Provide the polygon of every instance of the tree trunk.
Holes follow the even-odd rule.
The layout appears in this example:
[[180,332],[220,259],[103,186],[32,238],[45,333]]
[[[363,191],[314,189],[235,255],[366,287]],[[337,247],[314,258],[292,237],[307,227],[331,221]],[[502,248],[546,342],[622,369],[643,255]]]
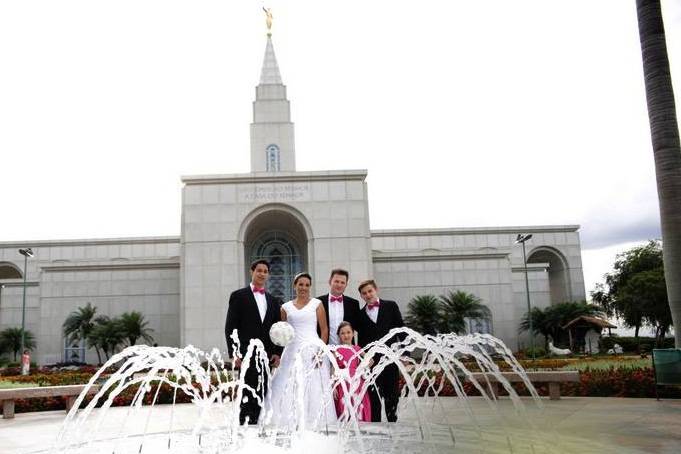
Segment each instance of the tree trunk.
[[645,82],[646,94],[655,164],[662,232],[664,271],[668,297],[673,323],[675,327],[675,346],[681,349],[681,146],[676,115],[674,96],[665,39],[665,33],[660,4],[660,0],[637,0],[637,13]]

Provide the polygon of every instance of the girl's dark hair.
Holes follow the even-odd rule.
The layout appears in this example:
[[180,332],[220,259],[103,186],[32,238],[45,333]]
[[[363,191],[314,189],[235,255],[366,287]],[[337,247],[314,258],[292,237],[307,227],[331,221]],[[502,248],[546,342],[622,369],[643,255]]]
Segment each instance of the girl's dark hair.
[[338,326],[336,335],[338,335],[339,337],[341,329],[345,327],[350,327],[352,330],[353,328],[350,322],[346,321],[342,321]]
[[309,279],[310,283],[312,283],[312,278],[310,274],[306,272],[301,272],[294,277],[293,283],[294,287],[297,283],[300,278],[305,278]]

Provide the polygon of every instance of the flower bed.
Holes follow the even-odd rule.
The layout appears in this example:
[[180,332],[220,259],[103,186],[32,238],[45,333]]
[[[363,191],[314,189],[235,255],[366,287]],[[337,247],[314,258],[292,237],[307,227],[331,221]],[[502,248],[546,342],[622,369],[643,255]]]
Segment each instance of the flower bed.
[[[596,358],[546,359],[534,361],[520,361],[524,368],[545,370],[576,369],[581,371],[579,383],[561,383],[561,396],[616,397],[655,397],[655,387],[652,367],[640,367],[640,359],[623,357]],[[41,370],[41,373],[25,376],[18,375],[2,377],[4,382],[35,384],[47,386],[86,384],[96,372],[96,367],[67,371]],[[16,413],[24,412],[65,409],[65,398],[48,398],[22,399],[16,401]],[[439,396],[457,396],[454,387],[448,380],[443,381],[442,372],[428,374],[435,379],[435,388],[439,390]],[[113,406],[125,406],[130,405],[138,389],[138,384],[127,388],[113,399]],[[173,403],[174,388],[164,382],[160,387],[156,400],[157,404]],[[681,388],[663,388],[660,395],[669,398],[681,398]],[[179,389],[175,396],[175,403],[190,403],[193,398]],[[144,399],[144,404],[150,404],[154,398],[159,382],[152,382],[151,392],[147,392]],[[469,396],[480,395],[479,391],[469,382],[463,384],[464,393]],[[513,387],[519,395],[526,396],[530,394],[522,383],[513,383]],[[548,396],[548,384],[535,384],[538,393],[543,396]],[[427,393],[427,385],[423,384],[418,391],[420,396]],[[510,369],[504,362],[498,365],[503,370]],[[467,364],[472,371],[476,369],[475,364]],[[404,386],[403,378],[400,382],[400,387]],[[427,394],[434,395],[432,388]],[[501,395],[507,394],[502,388]]]
[[[628,366],[592,369],[587,367],[580,372],[580,381],[575,383],[560,383],[560,389],[561,396],[608,397],[643,397],[648,398],[655,397],[655,382],[652,367],[629,367]],[[443,380],[443,376],[441,372],[434,374],[436,384],[433,388],[440,389],[439,396],[457,396],[454,387],[448,380]],[[681,398],[681,388],[664,387],[660,389],[660,395],[669,398]],[[465,394],[469,396],[480,396],[480,391],[467,381],[463,386]],[[529,392],[522,383],[513,383],[512,387],[520,396],[529,396]],[[549,396],[548,384],[535,384],[536,389],[540,396]],[[423,384],[417,392],[421,397],[427,393],[433,395],[433,389],[427,390],[427,384]],[[507,395],[504,389],[500,389],[500,395]],[[400,380],[400,388],[404,387],[404,379]]]
[[[58,374],[81,373],[87,373],[92,375],[99,370],[98,366],[89,366],[80,366],[72,368],[39,367],[39,368],[32,366],[30,369],[30,374],[36,374],[49,375]],[[0,369],[0,377],[4,378],[21,375],[21,367],[7,367]]]
[[[53,386],[85,384],[89,381],[97,369],[92,366],[91,370],[80,368],[74,371],[59,371],[47,369],[39,369],[40,373],[34,373],[30,375],[5,375],[1,378],[3,383],[9,383],[24,384],[36,386]],[[15,401],[15,413],[37,411],[58,410],[66,408],[66,399],[63,397],[44,397],[46,398],[19,399]]]
[[[87,384],[95,373],[83,373],[74,371],[67,372],[40,374],[21,376],[3,377],[3,381],[18,383],[36,383],[40,386],[49,386],[83,384]],[[143,399],[144,405],[150,405],[155,398],[155,404],[182,403],[190,403],[194,397],[184,393],[180,388],[175,393],[175,388],[166,383],[162,383],[159,390],[159,381],[151,381],[150,386],[150,391],[147,391]],[[19,399],[15,401],[15,413],[39,411],[60,410],[66,409],[66,399],[62,397]],[[130,406],[140,386],[134,383],[125,389],[113,399],[112,406]],[[99,401],[98,406],[104,403],[110,395],[108,391]],[[87,405],[92,398],[88,397],[83,401],[81,408]],[[213,378],[213,385],[217,385],[217,378]],[[199,388],[198,384],[194,383],[195,388]]]

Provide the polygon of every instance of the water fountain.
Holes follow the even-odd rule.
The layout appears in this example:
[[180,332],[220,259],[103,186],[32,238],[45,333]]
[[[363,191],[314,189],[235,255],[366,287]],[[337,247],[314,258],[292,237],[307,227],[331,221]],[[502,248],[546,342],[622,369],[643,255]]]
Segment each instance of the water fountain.
[[[406,327],[389,333],[384,340],[400,332],[405,338],[389,347],[379,341],[361,350],[363,373],[351,378],[337,364],[333,347],[321,344],[315,346],[332,365],[335,386],[343,387],[345,397],[356,389],[365,390],[388,364],[396,364],[404,380],[399,410],[399,423],[366,423],[356,420],[357,403],[346,398],[344,418],[317,426],[317,430],[283,430],[272,423],[266,412],[257,426],[241,426],[238,422],[239,403],[244,385],[239,371],[231,368],[217,348],[207,353],[188,345],[184,348],[133,346],[115,355],[93,376],[88,385],[101,384],[99,391],[85,405],[87,390],[82,394],[65,420],[55,445],[47,453],[103,453],[112,454],[172,453],[293,452],[324,450],[324,454],[338,452],[431,452],[452,451],[458,443],[439,394],[450,383],[457,397],[456,402],[473,422],[476,416],[464,391],[464,382],[468,381],[484,396],[491,412],[497,412],[490,380],[476,380],[471,369],[494,376],[505,389],[519,414],[524,412],[525,408],[517,393],[503,377],[497,363],[502,361],[514,372],[524,376],[523,369],[507,347],[499,340],[489,335],[422,335]],[[270,380],[270,371],[262,343],[256,340],[249,345],[244,364],[253,356],[264,380]],[[129,407],[111,407],[124,393],[134,393]],[[540,406],[537,393],[525,376],[525,385]],[[188,395],[193,405],[176,405],[178,398]],[[104,380],[103,373],[113,367],[117,370]],[[301,376],[315,371],[301,366]],[[371,368],[367,367],[371,358],[378,358]],[[163,399],[170,400],[171,405],[159,405]]]

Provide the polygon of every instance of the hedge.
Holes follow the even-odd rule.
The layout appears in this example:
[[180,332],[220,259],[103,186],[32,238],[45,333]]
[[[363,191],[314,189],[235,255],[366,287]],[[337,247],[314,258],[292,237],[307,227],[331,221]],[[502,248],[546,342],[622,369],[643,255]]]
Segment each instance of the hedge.
[[[624,352],[638,352],[636,337],[605,337],[605,336],[600,339],[601,350],[605,352],[613,347],[614,344],[619,344],[622,348]],[[662,346],[658,347],[655,346],[655,338],[651,337],[639,337],[638,342],[640,345],[641,351],[650,352],[655,348],[674,348],[674,338],[665,338],[663,341]]]

